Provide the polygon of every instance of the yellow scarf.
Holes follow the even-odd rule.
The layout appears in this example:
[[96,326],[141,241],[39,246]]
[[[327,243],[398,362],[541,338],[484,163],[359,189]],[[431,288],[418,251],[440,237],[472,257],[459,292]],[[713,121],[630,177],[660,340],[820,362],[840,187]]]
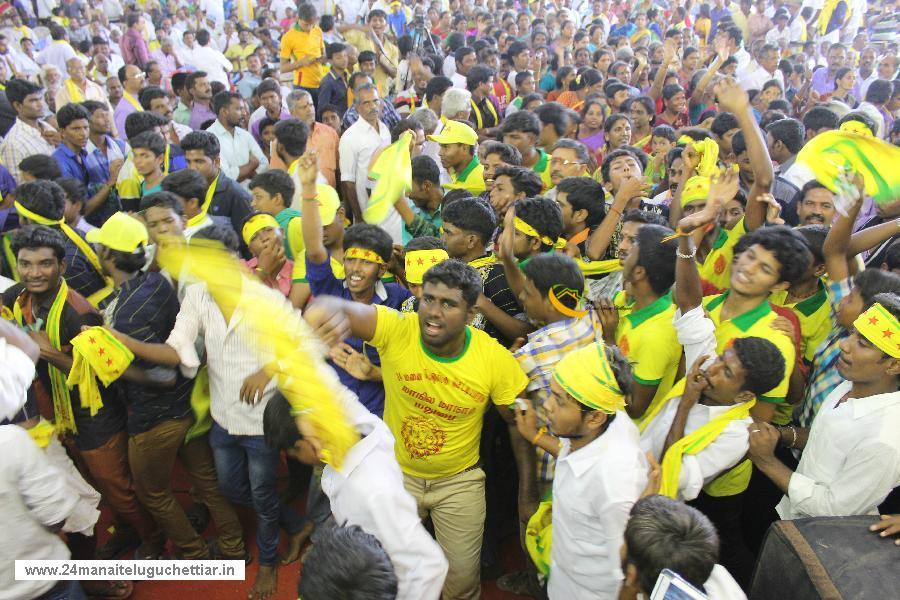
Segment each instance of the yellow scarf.
[[68,93],[70,102],[74,103],[78,103],[83,102],[85,98],[84,94],[77,84],[75,84],[71,77],[66,79],[64,83]]
[[[474,100],[469,100],[476,120],[476,129],[481,129],[484,127],[482,115]],[[486,103],[488,111],[492,114],[495,124],[499,124],[499,119],[492,102],[488,99]]]
[[87,329],[72,339],[73,355],[73,363],[66,382],[69,389],[78,386],[82,407],[89,408],[92,418],[104,406],[97,381],[98,377],[106,388],[121,376],[133,360],[134,355],[105,328],[96,326]]
[[135,108],[137,112],[143,112],[143,108],[138,101],[127,92],[123,92],[123,99],[124,99]]
[[200,224],[206,217],[214,195],[219,176],[218,174],[210,185],[206,193],[204,201],[198,214],[188,219],[187,226],[190,227],[194,227]]
[[75,231],[65,223],[64,218],[56,220],[49,219],[33,212],[21,205],[18,201],[14,201],[14,205],[18,213],[37,224],[51,226],[58,226],[63,233],[81,250],[96,271],[104,280],[105,286],[87,298],[90,303],[96,307],[111,293],[114,287],[111,278],[105,276],[98,257],[91,246]]
[[[48,362],[48,372],[50,380],[55,423],[60,431],[77,433],[71,402],[69,390],[66,384],[66,375],[56,367]],[[60,326],[62,313],[68,296],[68,287],[64,279],[60,277],[60,285],[56,296],[50,308],[44,330],[48,336],[51,344],[56,350],[61,350]],[[34,320],[31,295],[26,292],[18,297],[12,308],[16,321],[21,326],[25,325],[23,309],[23,303]]]

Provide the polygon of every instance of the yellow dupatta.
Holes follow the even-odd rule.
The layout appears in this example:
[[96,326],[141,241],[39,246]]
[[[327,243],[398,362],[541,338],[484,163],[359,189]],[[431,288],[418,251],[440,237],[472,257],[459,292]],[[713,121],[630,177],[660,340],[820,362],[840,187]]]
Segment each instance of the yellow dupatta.
[[84,94],[77,84],[75,84],[71,77],[65,80],[64,84],[68,93],[70,102],[74,103],[78,103],[83,102],[85,98]]
[[219,176],[218,174],[210,185],[207,190],[203,204],[200,209],[200,212],[195,216],[188,219],[187,224],[188,227],[194,227],[200,224],[206,217],[214,195]]
[[123,92],[123,99],[124,99],[135,108],[137,112],[143,112],[143,108],[140,104],[137,99],[136,99],[127,92]]

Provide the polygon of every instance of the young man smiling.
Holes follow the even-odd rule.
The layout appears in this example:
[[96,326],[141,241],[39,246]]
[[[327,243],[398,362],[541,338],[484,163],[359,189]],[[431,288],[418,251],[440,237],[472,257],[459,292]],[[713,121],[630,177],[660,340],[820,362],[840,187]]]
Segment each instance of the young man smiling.
[[[419,517],[431,516],[438,539],[450,566],[442,594],[449,598],[474,599],[480,597],[479,562],[485,514],[484,473],[479,465],[479,440],[485,411],[494,403],[508,423],[513,419],[508,407],[528,382],[510,353],[483,333],[466,325],[474,318],[476,301],[481,292],[481,281],[474,269],[456,260],[445,260],[425,272],[417,317],[385,307],[322,296],[309,305],[304,316],[317,331],[327,337],[350,334],[367,341],[379,350],[385,388],[385,422],[397,439],[395,451],[403,473],[405,486],[417,501]],[[532,449],[512,430],[519,466]]]

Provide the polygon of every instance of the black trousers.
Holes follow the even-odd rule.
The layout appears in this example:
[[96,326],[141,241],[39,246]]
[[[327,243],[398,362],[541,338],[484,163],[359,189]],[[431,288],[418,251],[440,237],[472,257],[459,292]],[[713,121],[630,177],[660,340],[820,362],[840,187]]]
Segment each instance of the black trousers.
[[719,557],[719,563],[724,566],[744,590],[748,590],[755,562],[754,556],[747,547],[744,541],[742,526],[742,517],[745,499],[742,494],[731,496],[713,497],[702,491],[699,496],[688,504],[704,513],[712,522],[718,531],[720,544]]

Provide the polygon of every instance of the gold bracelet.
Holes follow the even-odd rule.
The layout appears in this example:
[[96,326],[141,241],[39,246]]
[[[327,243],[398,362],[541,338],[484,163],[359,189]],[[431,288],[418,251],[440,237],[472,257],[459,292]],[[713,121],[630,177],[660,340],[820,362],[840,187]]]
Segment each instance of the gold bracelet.
[[532,445],[537,445],[538,442],[541,437],[547,432],[547,428],[545,427],[541,427],[537,432],[535,436],[531,441]]

